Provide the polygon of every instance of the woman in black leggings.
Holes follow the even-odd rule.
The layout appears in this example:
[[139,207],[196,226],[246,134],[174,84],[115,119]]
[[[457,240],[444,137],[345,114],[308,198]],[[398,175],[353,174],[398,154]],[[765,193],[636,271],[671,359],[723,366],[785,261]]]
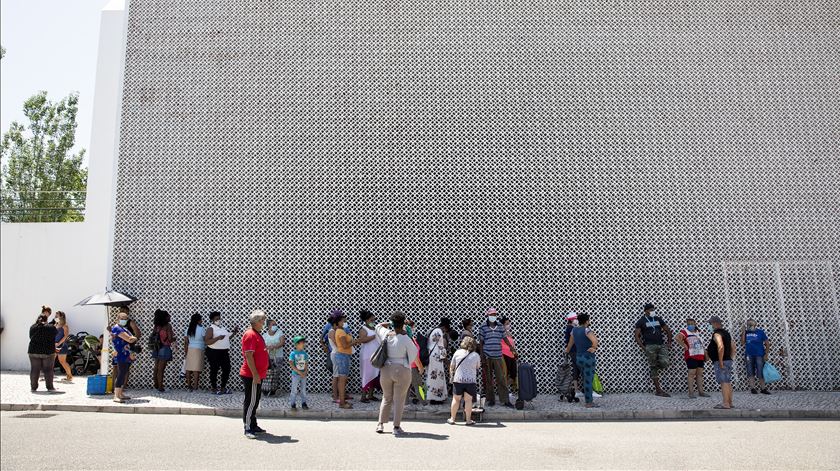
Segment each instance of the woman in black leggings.
[[[230,332],[222,325],[220,313],[214,311],[209,314],[211,324],[206,330],[204,339],[206,345],[205,354],[210,366],[210,378],[211,392],[218,395],[225,394],[230,394],[227,385],[230,373],[230,357],[229,353],[230,343],[230,337],[237,333],[238,329],[234,327]],[[218,374],[221,369],[221,380],[220,387],[217,388],[217,382]]]

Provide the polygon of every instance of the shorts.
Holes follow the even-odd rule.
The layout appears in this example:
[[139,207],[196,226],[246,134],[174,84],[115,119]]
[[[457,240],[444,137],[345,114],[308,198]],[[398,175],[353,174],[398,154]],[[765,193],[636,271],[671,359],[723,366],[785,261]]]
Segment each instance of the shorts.
[[172,358],[172,351],[170,346],[163,346],[158,350],[152,353],[152,357],[157,360],[164,361],[170,361]]
[[706,361],[702,360],[692,359],[690,358],[685,360],[687,367],[688,370],[691,370],[699,368],[704,368],[704,362]]
[[454,395],[457,396],[461,396],[465,393],[470,395],[474,400],[477,395],[477,385],[474,383],[460,383],[456,382],[453,383]]
[[56,354],[59,355],[67,355],[69,352],[69,346],[66,341],[59,349]]
[[724,360],[724,367],[722,368],[720,367],[718,362],[713,362],[714,366],[715,380],[720,384],[731,383],[732,379],[732,360]]
[[764,356],[746,356],[746,367],[747,377],[756,377],[761,380],[763,380]]
[[340,377],[349,375],[350,363],[350,356],[346,354],[340,353],[335,353],[334,358],[334,376]]

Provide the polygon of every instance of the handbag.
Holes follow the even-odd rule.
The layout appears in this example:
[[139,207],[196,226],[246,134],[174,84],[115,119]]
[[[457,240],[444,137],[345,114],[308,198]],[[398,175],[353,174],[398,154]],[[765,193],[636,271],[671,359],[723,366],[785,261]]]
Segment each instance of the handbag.
[[380,369],[385,366],[388,358],[387,351],[387,339],[390,334],[390,331],[382,340],[375,351],[371,354],[370,361],[372,365],[376,368]]
[[603,386],[597,373],[595,373],[592,386],[594,392],[596,392],[600,394],[603,394],[604,390]]
[[782,380],[782,376],[776,367],[767,361],[764,365],[762,372],[763,378],[766,384],[777,382]]

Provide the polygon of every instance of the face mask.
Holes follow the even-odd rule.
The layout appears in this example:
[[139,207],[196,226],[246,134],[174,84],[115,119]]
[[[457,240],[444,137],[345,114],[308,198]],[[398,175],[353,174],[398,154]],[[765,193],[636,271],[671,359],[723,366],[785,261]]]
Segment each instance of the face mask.
[[119,321],[119,325],[122,326],[126,326],[128,324],[128,320],[126,319],[120,319]]
[[749,331],[750,330],[755,330],[756,328],[756,324],[748,324]]
[[222,320],[218,319],[214,321],[213,320],[213,324],[217,326],[221,326],[221,321]]
[[367,326],[373,328],[375,324],[374,322],[369,322],[368,321]]
[[686,328],[687,330],[692,332],[696,330],[696,326],[694,325],[687,325]]
[[406,332],[408,336],[408,337],[413,338],[413,332],[410,326],[405,326]]
[[491,323],[495,323],[497,321],[497,317],[495,316],[490,316],[489,315],[488,320]]
[[269,329],[270,332],[273,333],[277,330],[277,327],[275,326],[271,326]]
[[572,325],[576,327],[580,326],[579,325],[579,321],[576,319],[572,321]]

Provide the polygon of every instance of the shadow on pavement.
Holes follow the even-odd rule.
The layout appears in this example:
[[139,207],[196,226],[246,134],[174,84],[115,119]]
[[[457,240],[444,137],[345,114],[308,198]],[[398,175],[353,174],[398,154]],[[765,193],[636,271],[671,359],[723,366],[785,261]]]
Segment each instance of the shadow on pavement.
[[399,438],[414,438],[436,440],[448,440],[449,435],[444,435],[436,434],[421,432],[406,432]]
[[504,428],[507,426],[499,422],[495,422],[497,423],[477,423],[471,426],[471,427],[476,428]]
[[298,443],[300,441],[289,436],[280,436],[265,432],[257,435],[256,441],[260,441],[272,444],[294,443]]

